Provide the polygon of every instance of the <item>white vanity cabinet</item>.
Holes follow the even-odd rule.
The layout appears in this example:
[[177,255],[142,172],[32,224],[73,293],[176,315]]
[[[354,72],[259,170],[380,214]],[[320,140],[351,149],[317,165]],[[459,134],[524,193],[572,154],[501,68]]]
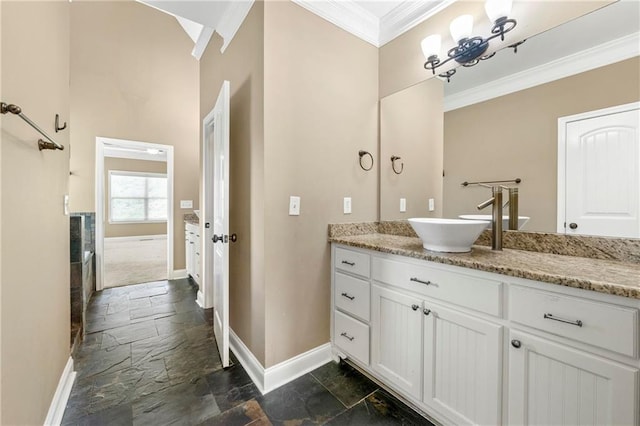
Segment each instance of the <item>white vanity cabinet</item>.
[[509,423],[516,425],[638,425],[638,370],[613,361],[559,344],[523,332],[512,330],[510,334],[509,373]]
[[640,425],[640,325],[639,315],[640,301],[536,282],[497,274],[334,244],[332,250],[332,342],[337,356],[350,358],[353,362],[442,424],[518,425]]
[[199,286],[201,282],[200,275],[201,268],[200,257],[200,234],[198,224],[185,223],[185,246],[186,266],[187,274],[192,277]]

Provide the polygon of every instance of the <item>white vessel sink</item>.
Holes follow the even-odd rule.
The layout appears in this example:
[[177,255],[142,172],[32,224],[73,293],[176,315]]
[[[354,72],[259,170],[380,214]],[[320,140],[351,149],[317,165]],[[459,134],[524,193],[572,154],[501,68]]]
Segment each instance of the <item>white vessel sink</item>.
[[432,218],[412,218],[408,220],[412,227],[423,243],[423,247],[428,250],[440,252],[469,252],[473,243],[474,243],[482,231],[490,225],[490,221],[482,220],[448,219]]
[[[461,215],[457,216],[461,219],[470,220],[486,220],[490,222],[492,221],[492,215],[470,214],[468,215]],[[523,216],[518,216],[518,229],[521,229],[528,221],[531,217]],[[503,230],[508,230],[509,226],[509,216],[503,215]],[[491,228],[491,225],[488,226]]]

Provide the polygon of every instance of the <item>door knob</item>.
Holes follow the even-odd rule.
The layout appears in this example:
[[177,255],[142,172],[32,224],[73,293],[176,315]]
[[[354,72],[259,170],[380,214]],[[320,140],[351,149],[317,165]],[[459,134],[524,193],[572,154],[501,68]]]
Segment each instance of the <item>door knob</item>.
[[237,240],[237,235],[234,233],[230,235],[229,238],[231,242],[236,242]]
[[224,242],[223,236],[222,234],[218,236],[219,235],[214,234],[212,238],[213,243],[222,242]]
[[570,223],[569,226],[570,228],[575,230],[576,228],[577,230],[578,226],[576,223]]

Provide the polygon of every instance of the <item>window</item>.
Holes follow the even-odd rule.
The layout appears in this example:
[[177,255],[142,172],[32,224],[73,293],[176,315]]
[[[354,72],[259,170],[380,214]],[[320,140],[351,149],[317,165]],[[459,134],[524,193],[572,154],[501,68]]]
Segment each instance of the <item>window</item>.
[[166,174],[129,172],[121,171],[109,171],[109,223],[149,222],[165,222],[167,218],[167,181]]

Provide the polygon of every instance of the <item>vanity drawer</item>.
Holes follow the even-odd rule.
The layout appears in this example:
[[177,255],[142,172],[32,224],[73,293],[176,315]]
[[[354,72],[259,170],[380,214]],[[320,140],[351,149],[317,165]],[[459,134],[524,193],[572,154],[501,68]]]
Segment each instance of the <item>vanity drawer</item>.
[[428,265],[424,266],[374,257],[372,263],[372,276],[375,280],[416,292],[422,295],[452,303],[464,307],[496,316],[502,316],[502,282],[478,277],[473,275],[449,271]]
[[336,272],[335,275],[335,306],[342,310],[360,318],[368,322],[370,318],[370,286],[369,282]]
[[361,322],[350,317],[338,311],[335,311],[334,324],[334,336],[335,344],[349,355],[367,365],[369,364],[369,327]]
[[612,351],[632,357],[637,357],[638,333],[638,310],[600,302],[563,295],[551,292],[512,285],[510,289],[509,296],[509,313],[511,321]]
[[335,265],[336,269],[350,272],[369,279],[370,273],[370,255],[340,248],[336,248],[335,253]]

